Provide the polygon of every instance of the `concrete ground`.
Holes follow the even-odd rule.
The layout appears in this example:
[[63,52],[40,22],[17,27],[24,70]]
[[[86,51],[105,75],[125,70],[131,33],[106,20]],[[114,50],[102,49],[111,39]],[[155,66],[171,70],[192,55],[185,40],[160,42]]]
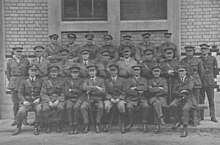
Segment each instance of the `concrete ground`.
[[97,134],[94,131],[94,127],[88,134],[68,135],[67,127],[63,132],[59,134],[54,131],[50,134],[46,134],[42,129],[39,136],[35,136],[32,132],[32,127],[28,126],[24,126],[21,133],[16,136],[11,136],[16,127],[10,127],[11,120],[0,120],[0,145],[103,145],[101,144],[109,145],[178,145],[190,145],[188,144],[197,145],[216,145],[220,143],[220,123],[215,123],[210,121],[209,118],[205,118],[205,120],[200,122],[202,124],[196,127],[189,126],[189,134],[187,138],[180,138],[179,136],[181,129],[174,132],[170,129],[171,125],[169,124],[162,126],[161,133],[157,134],[153,133],[153,126],[149,126],[149,133],[142,133],[140,129],[133,129],[132,131],[122,135],[119,131],[119,128],[114,128],[111,132],[107,133],[103,133]]

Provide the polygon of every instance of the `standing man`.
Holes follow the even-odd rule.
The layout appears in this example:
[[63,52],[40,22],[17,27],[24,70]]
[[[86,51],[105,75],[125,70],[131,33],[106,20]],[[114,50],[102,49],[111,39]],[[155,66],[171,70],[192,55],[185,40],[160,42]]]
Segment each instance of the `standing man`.
[[164,125],[165,123],[163,119],[163,116],[162,107],[166,107],[167,105],[167,99],[168,87],[166,79],[162,77],[160,77],[161,71],[161,66],[157,64],[156,64],[152,66],[151,69],[153,77],[152,78],[148,80],[149,100],[149,104],[150,104],[153,106],[155,114],[154,118],[156,123],[155,130],[154,130],[156,133],[160,131],[160,125]]
[[31,64],[33,64],[37,65],[39,69],[37,73],[37,75],[41,77],[42,78],[46,77],[48,74],[48,69],[50,65],[50,64],[49,60],[45,59],[44,55],[43,57],[44,47],[42,46],[35,46],[34,49],[36,57],[37,58],[32,59]]
[[70,60],[69,61],[69,57],[70,53],[68,49],[64,49],[60,50],[61,57],[62,59],[58,64],[58,65],[60,68],[60,77],[65,78],[69,77],[70,73],[69,68],[74,62]]
[[[196,100],[197,105],[198,104],[200,100],[200,92],[202,87],[202,83],[201,80],[203,79],[204,75],[204,69],[203,65],[202,60],[198,58],[193,56],[193,55],[195,51],[195,47],[191,46],[187,46],[185,47],[186,57],[182,59],[181,59],[180,63],[186,66],[188,74],[193,77],[194,81],[193,94]],[[199,118],[199,113],[198,116]]]
[[114,61],[118,61],[119,57],[119,56],[118,52],[117,47],[112,44],[113,37],[109,34],[105,34],[103,37],[104,45],[100,47],[99,55],[99,59],[97,60],[100,60],[101,56],[100,52],[102,52],[106,50],[108,50],[110,53],[110,60],[116,62]]
[[147,119],[149,112],[149,108],[146,94],[148,85],[147,84],[147,80],[141,76],[141,72],[142,68],[140,65],[135,65],[132,67],[134,74],[134,76],[129,78],[127,81],[127,85],[128,85],[126,93],[127,97],[126,97],[128,113],[129,115],[129,123],[127,127],[126,126],[126,130],[130,130],[130,129],[133,125],[133,115],[134,107],[140,105],[140,106],[142,110],[142,115],[141,113],[143,126],[143,131],[146,132],[148,131],[147,124]]
[[145,61],[145,57],[142,56],[144,56],[144,52],[148,47],[152,47],[151,48],[153,51],[154,57],[157,58],[157,49],[154,45],[154,44],[150,42],[150,39],[151,33],[144,33],[143,35],[142,33],[143,43],[142,41],[139,45],[141,51],[141,55],[142,61]]
[[65,104],[68,118],[69,124],[69,134],[78,134],[78,129],[77,129],[79,122],[78,123],[79,117],[79,115],[80,107],[82,103],[82,98],[84,94],[82,89],[83,83],[83,79],[79,77],[80,68],[77,64],[73,64],[69,69],[70,69],[70,78],[66,78],[65,83]]
[[27,112],[34,109],[36,112],[36,114],[34,124],[34,129],[33,131],[34,135],[39,135],[39,130],[38,128],[40,120],[39,118],[41,110],[42,110],[41,104],[41,100],[40,95],[42,84],[42,80],[38,77],[36,76],[38,68],[38,66],[33,64],[33,65],[30,66],[28,71],[29,77],[26,78],[21,81],[18,91],[18,96],[20,100],[21,104],[21,105],[18,112],[16,116],[17,128],[13,134],[11,135],[16,135],[20,133],[21,131],[22,122],[26,117]]
[[50,44],[46,45],[45,48],[44,54],[45,58],[51,57],[53,55],[59,55],[60,50],[62,49],[60,45],[59,45],[57,41],[59,37],[57,34],[53,34],[49,36],[50,42]]
[[172,33],[164,33],[165,43],[161,44],[158,48],[158,59],[160,60],[164,59],[165,55],[164,57],[164,49],[168,47],[169,47],[173,48],[174,52],[174,58],[180,59],[178,58],[180,58],[180,54],[179,49],[178,49],[176,44],[171,42],[171,37]]
[[[52,133],[51,132],[51,125],[52,121],[50,120],[54,119],[56,124],[57,133],[59,133],[62,131],[61,128],[61,122],[63,117],[64,111],[64,98],[65,100],[64,93],[64,87],[65,87],[63,79],[62,79],[58,77],[59,71],[59,66],[53,65],[52,64],[49,68],[49,77],[43,81],[42,90],[41,88],[42,106],[42,111],[44,115],[45,120],[46,132],[48,134]],[[54,118],[50,118],[52,117],[50,116],[52,111],[57,114]]]
[[87,133],[89,130],[89,115],[88,117],[89,111],[92,119],[92,123],[94,123],[92,110],[91,107],[91,106],[95,106],[97,111],[95,123],[96,133],[100,133],[100,123],[103,116],[104,110],[104,105],[103,101],[105,94],[105,84],[103,79],[99,77],[96,76],[97,72],[97,66],[93,64],[90,64],[87,68],[89,72],[89,78],[85,79],[84,82],[83,86],[83,90],[86,91],[86,99],[81,106],[81,112],[85,126],[84,133]]
[[70,60],[71,58],[74,62],[78,62],[79,61],[79,57],[80,53],[79,50],[80,46],[77,44],[75,44],[75,41],[77,38],[76,34],[72,33],[68,33],[70,34],[67,34],[68,42],[68,44],[67,44],[65,49],[69,50],[70,54],[69,57],[70,55]]
[[119,110],[121,121],[121,133],[125,133],[125,112],[126,94],[126,82],[123,78],[118,76],[119,70],[119,68],[117,64],[113,63],[111,64],[109,64],[110,77],[105,81],[106,87],[106,98],[104,102],[106,116],[105,118],[107,123],[103,131],[106,132],[110,131],[109,130],[110,121],[112,120],[110,112],[113,105],[117,105],[118,110]]
[[99,47],[95,45],[93,39],[94,41],[94,35],[90,33],[86,35],[85,36],[86,40],[87,38],[87,44],[81,47],[83,48],[80,49],[85,49],[85,48],[90,50],[90,58],[91,60],[95,60],[98,59]]
[[123,49],[123,58],[117,62],[117,64],[119,67],[119,75],[125,78],[128,78],[132,76],[133,74],[132,66],[136,65],[137,64],[137,60],[136,62],[132,57],[132,51],[131,53],[132,49],[131,51],[132,48],[129,46],[125,46]]
[[[11,92],[11,98],[13,103],[13,107],[14,119],[15,119],[16,116],[19,109],[19,103],[20,101],[17,95],[18,88],[21,80],[25,78],[27,75],[27,71],[30,64],[29,60],[22,56],[22,47],[14,47],[13,50],[13,58],[9,59],[8,63],[7,61],[6,75],[9,82],[7,89],[9,89]],[[16,121],[14,120],[14,122],[10,125],[14,126],[16,125]]]
[[[205,94],[206,92],[209,104],[209,108],[211,119],[211,121],[216,122],[218,122],[215,116],[215,112],[214,97],[214,90],[215,84],[214,79],[218,74],[218,66],[216,58],[214,56],[210,56],[208,55],[210,46],[206,44],[201,44],[200,46],[202,54],[202,56],[200,57],[202,60],[204,68],[205,71],[204,76],[202,80],[202,86],[203,84],[201,91],[201,98],[200,103],[204,104],[205,98]],[[204,117],[204,113],[202,110],[201,115],[201,116],[202,121]]]
[[173,91],[174,100],[171,102],[169,106],[172,108],[173,113],[174,113],[176,118],[175,120],[177,123],[173,125],[172,129],[175,130],[181,125],[181,123],[183,124],[183,128],[180,137],[185,137],[188,135],[187,126],[188,128],[189,118],[189,112],[192,107],[197,105],[194,102],[195,99],[192,92],[194,83],[193,79],[191,76],[187,75],[186,67],[183,65],[179,65],[178,71],[179,77],[175,82],[174,88]]
[[129,47],[131,48],[131,52],[133,59],[134,59],[138,62],[141,61],[141,53],[140,49],[135,46],[132,42],[131,40],[131,36],[129,35],[124,35],[123,38],[123,42],[118,48],[119,57],[121,58],[125,57],[123,56],[123,52],[125,47]]

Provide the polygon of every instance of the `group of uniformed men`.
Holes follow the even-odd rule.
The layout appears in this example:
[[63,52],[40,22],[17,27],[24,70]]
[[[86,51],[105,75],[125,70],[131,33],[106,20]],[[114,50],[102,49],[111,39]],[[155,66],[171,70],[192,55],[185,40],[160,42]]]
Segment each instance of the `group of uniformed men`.
[[[14,121],[11,126],[18,126],[13,135],[18,135],[21,131],[22,122],[27,125],[27,112],[31,110],[35,110],[35,120],[32,124],[34,127],[34,134],[38,136],[39,132],[40,116],[44,116],[44,124],[46,128],[46,133],[51,133],[52,122],[56,123],[57,132],[61,132],[63,116],[65,111],[67,115],[69,124],[69,134],[75,134],[79,133],[78,128],[80,113],[82,117],[84,125],[83,133],[89,132],[89,113],[92,114],[92,108],[96,108],[96,115],[95,120],[91,114],[91,122],[95,125],[96,132],[100,133],[100,124],[104,115],[105,128],[102,130],[107,133],[112,120],[111,107],[116,106],[119,112],[121,121],[121,133],[125,133],[133,126],[134,108],[140,106],[144,133],[148,131],[147,122],[149,115],[149,106],[153,106],[155,114],[155,132],[160,132],[160,125],[164,124],[162,107],[170,107],[176,122],[171,129],[176,129],[183,123],[183,128],[181,133],[181,137],[186,137],[188,133],[187,128],[189,120],[189,110],[194,107],[199,103],[204,103],[206,92],[209,102],[211,120],[217,122],[215,117],[214,98],[214,89],[215,85],[214,78],[216,76],[218,68],[216,58],[209,55],[209,45],[205,44],[200,45],[202,54],[201,57],[194,57],[195,47],[189,46],[185,46],[186,57],[180,60],[180,54],[176,44],[170,42],[172,33],[164,33],[165,42],[157,48],[150,41],[150,33],[143,33],[143,42],[137,45],[133,45],[130,34],[123,36],[124,42],[118,47],[112,45],[112,36],[108,34],[103,35],[104,46],[98,47],[93,43],[94,35],[90,33],[85,36],[87,43],[82,46],[75,44],[77,37],[74,33],[67,34],[68,43],[64,48],[57,44],[58,35],[54,34],[49,36],[51,44],[44,47],[40,46],[34,47],[36,57],[30,63],[29,60],[22,56],[22,47],[17,47],[13,48],[13,58],[8,61],[7,66],[6,74],[9,81],[8,89],[10,89],[13,103]],[[128,113],[128,124],[125,125],[126,119],[126,109]],[[203,120],[203,112],[198,117]]]

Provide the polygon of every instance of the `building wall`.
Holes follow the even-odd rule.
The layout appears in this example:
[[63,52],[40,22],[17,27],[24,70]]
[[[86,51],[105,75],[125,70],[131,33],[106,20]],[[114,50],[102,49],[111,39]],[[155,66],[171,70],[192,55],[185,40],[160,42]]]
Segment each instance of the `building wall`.
[[202,43],[207,43],[211,45],[218,45],[219,49],[220,47],[220,1],[218,0],[181,0],[181,44],[182,46],[189,45],[197,46],[197,50],[199,45]]
[[[5,42],[5,47],[7,54],[12,50],[10,48],[19,46],[24,48],[27,51],[32,51],[33,46],[38,45],[46,44],[48,41],[48,11],[47,0],[5,0],[4,4],[5,30],[5,34],[6,34],[5,38],[6,44]],[[30,53],[26,52],[26,56]]]

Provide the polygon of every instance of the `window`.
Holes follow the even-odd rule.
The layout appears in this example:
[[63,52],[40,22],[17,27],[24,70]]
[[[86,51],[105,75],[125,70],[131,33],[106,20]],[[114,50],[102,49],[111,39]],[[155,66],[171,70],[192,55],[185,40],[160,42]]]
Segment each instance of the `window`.
[[167,0],[121,0],[120,3],[121,16],[121,20],[156,20],[167,19]]
[[62,20],[65,21],[71,21],[96,20],[107,20],[107,0],[62,0]]

